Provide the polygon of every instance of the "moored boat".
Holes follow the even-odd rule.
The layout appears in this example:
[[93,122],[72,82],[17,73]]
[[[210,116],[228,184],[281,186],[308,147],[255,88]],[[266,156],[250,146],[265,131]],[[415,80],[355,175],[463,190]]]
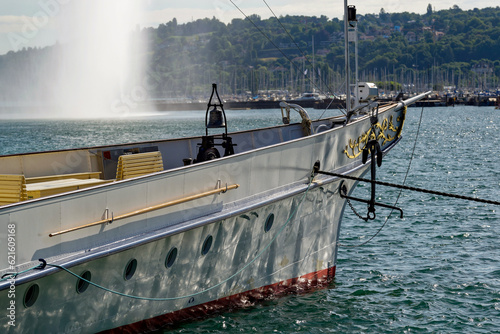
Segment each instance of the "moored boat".
[[298,102],[305,101],[322,101],[323,99],[324,98],[320,97],[319,93],[303,93],[302,96],[295,100]]
[[[2,331],[6,333],[43,333],[146,332],[180,320],[196,318],[229,306],[244,306],[271,296],[323,286],[332,280],[335,274],[340,225],[347,198],[354,188],[355,182],[319,172],[361,176],[378,160],[400,141],[407,106],[423,98],[424,94],[403,101],[381,105],[370,102],[347,108],[347,115],[311,120],[301,106],[282,104],[284,125],[232,133],[228,132],[228,122],[214,84],[205,119],[206,133],[196,137],[4,156],[0,156],[0,238],[5,254],[0,260],[0,303],[7,310],[0,315]],[[303,122],[290,124],[289,114],[293,108],[299,112]],[[366,152],[370,146],[372,156],[368,160]]]
[[[198,316],[229,303],[242,304],[277,293],[324,284],[333,278],[335,272],[337,243],[345,199],[339,194],[340,178],[313,174],[313,169],[318,160],[322,170],[357,176],[363,174],[370,165],[362,163],[361,150],[371,137],[376,137],[384,154],[398,142],[403,124],[406,101],[379,108],[378,121],[372,126],[369,115],[352,118],[347,125],[345,116],[229,134],[221,144],[227,145],[227,137],[231,137],[233,152],[223,157],[215,145],[200,146],[207,138],[201,137],[0,157],[1,174],[19,178],[22,201],[1,206],[2,244],[12,246],[13,258],[3,256],[0,299],[5,306],[14,301],[15,319],[23,325],[9,326],[8,314],[3,315],[4,332],[97,332],[125,326],[134,330],[148,328],[157,322],[168,323],[176,319]],[[131,171],[145,175],[127,176],[127,163],[136,160]],[[350,192],[354,181],[343,181]],[[46,261],[48,265],[42,268],[38,259]],[[183,165],[191,159],[197,159],[196,163]],[[25,272],[16,276],[8,276],[12,272]]]

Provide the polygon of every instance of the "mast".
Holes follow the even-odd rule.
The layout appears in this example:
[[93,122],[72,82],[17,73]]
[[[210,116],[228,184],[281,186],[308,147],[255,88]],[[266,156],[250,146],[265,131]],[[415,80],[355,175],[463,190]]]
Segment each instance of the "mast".
[[344,0],[344,25],[345,47],[345,67],[346,85],[345,90],[346,88],[346,112],[348,116],[350,113],[350,80],[349,57],[349,49],[348,26],[348,4],[347,0]]
[[315,91],[315,56],[314,39],[314,34],[312,37],[312,55],[313,65],[312,82],[312,88],[311,90],[313,94]]
[[[355,108],[359,106],[359,101],[360,99],[358,85],[359,80],[358,75],[358,66],[357,25],[356,10],[355,6],[348,6],[347,0],[344,0],[345,5],[344,16],[345,47],[346,76],[346,107],[347,115],[350,115],[351,108]],[[354,78],[355,82],[352,84],[350,83],[351,79],[349,48],[349,43],[354,41],[355,47],[355,69]],[[354,87],[354,102],[351,107],[351,88]]]
[[[359,91],[358,87],[359,79],[358,72],[359,74],[358,67],[358,43],[357,26],[357,22],[356,22],[354,27],[351,26],[351,32],[353,36],[349,39],[353,39],[355,46],[355,76],[354,93],[355,95],[356,107],[359,103],[360,98],[359,95]],[[349,18],[349,22],[351,22],[351,18]],[[355,16],[353,20],[356,20]],[[348,10],[349,12],[349,7]]]

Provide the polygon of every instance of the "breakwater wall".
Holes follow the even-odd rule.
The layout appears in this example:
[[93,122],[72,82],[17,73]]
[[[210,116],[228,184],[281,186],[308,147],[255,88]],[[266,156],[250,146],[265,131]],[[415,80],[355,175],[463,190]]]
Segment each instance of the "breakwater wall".
[[[498,106],[500,99],[497,97],[489,97],[473,95],[466,97],[450,97],[446,96],[438,97],[434,97],[417,102],[414,106],[438,107],[460,105],[485,106]],[[198,102],[186,103],[149,102],[143,104],[141,109],[160,111],[206,110],[208,103]],[[256,101],[229,101],[223,103],[224,108],[228,110],[274,109],[279,109],[279,100],[274,101],[266,100],[260,100]],[[324,109],[337,109],[345,107],[345,101],[338,99],[326,99],[322,100],[288,100],[285,102],[298,104],[305,108]],[[379,99],[379,102],[392,102],[396,99]],[[404,98],[409,97],[405,95]]]

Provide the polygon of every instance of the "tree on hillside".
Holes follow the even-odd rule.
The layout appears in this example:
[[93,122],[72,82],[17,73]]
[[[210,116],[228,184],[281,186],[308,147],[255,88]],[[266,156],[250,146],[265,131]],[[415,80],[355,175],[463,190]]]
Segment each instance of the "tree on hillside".
[[427,7],[427,12],[425,13],[429,16],[432,15],[433,10],[432,9],[432,5],[429,3]]
[[[204,95],[212,82],[217,81],[225,93],[234,94],[249,91],[290,88],[299,94],[302,87],[309,87],[311,83],[302,84],[305,69],[312,74],[312,36],[314,41],[316,75],[316,85],[338,87],[342,85],[345,61],[344,57],[343,22],[337,18],[297,16],[264,19],[256,14],[244,19],[233,19],[228,25],[213,17],[179,24],[175,18],[154,28],[145,28],[132,34],[136,47],[131,49],[131,56],[139,63],[144,60],[155,82],[148,93],[153,97],[168,97]],[[382,7],[378,14],[358,14],[360,39],[359,48],[359,61],[361,80],[406,83],[417,78],[421,85],[443,83],[465,87],[475,87],[473,65],[479,62],[489,64],[488,72],[481,79],[487,83],[500,83],[500,7],[462,11],[457,5],[447,10],[434,11],[430,2],[424,15],[409,12],[387,13]],[[9,101],[43,98],[55,93],[50,80],[63,70],[59,57],[62,46],[57,45],[41,49],[26,49],[0,56],[0,98]],[[36,90],[34,86],[46,88]]]

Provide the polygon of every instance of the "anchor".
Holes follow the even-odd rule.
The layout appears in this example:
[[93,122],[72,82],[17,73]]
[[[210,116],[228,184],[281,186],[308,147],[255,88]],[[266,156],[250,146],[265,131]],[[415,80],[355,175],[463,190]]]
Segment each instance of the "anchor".
[[383,207],[399,211],[400,213],[400,218],[403,218],[403,210],[397,207],[381,203],[375,201],[376,193],[376,183],[374,182],[376,179],[376,168],[375,163],[379,168],[382,164],[382,151],[379,143],[375,140],[370,140],[367,144],[363,150],[362,157],[362,161],[364,165],[368,158],[368,154],[371,154],[371,196],[370,200],[361,199],[350,196],[347,195],[347,188],[343,180],[339,187],[339,192],[341,197],[346,199],[360,202],[368,204],[368,210],[367,217],[360,217],[367,221],[376,219],[375,206]]

